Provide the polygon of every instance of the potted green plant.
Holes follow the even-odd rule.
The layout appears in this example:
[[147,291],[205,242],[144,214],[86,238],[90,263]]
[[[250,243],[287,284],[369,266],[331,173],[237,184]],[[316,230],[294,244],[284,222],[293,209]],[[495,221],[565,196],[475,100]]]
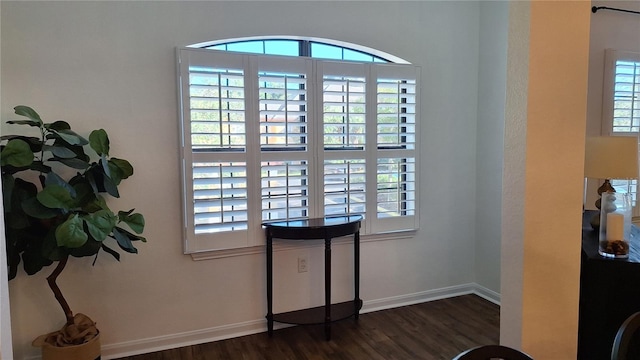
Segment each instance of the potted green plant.
[[[42,347],[43,359],[66,359],[77,358],[96,359],[95,346],[99,354],[99,333],[93,321],[81,314],[74,315],[56,282],[70,257],[95,256],[94,263],[100,253],[105,252],[119,261],[120,253],[108,242],[112,240],[122,250],[129,253],[138,253],[132,242],[147,240],[140,235],[144,229],[144,216],[132,210],[114,212],[108,207],[105,195],[119,198],[118,185],[133,174],[133,166],[126,160],[109,156],[110,148],[108,135],[104,129],[95,130],[90,133],[88,140],[74,132],[66,121],[43,122],[39,114],[28,106],[15,106],[15,113],[27,119],[7,121],[9,124],[30,126],[38,130],[38,136],[4,135],[0,137],[0,159],[9,279],[15,278],[20,262],[27,274],[32,275],[55,263],[55,268],[47,278],[48,284],[66,317],[66,323],[62,330],[40,337],[33,344]],[[64,348],[76,355],[59,354]],[[95,154],[92,159],[85,151],[90,148]],[[89,341],[94,349],[87,350]]]

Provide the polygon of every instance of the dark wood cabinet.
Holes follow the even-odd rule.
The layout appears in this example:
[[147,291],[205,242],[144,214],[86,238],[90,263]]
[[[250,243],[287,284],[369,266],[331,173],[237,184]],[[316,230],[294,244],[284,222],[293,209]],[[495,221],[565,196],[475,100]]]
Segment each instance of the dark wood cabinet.
[[632,226],[632,235],[630,241],[630,254],[628,259],[616,259],[604,258],[598,254],[598,231],[592,229],[588,221],[595,212],[587,210],[583,216],[579,317],[578,350],[578,359],[590,360],[595,359],[610,359],[612,346],[617,330],[627,317],[640,310],[640,232],[636,226]]

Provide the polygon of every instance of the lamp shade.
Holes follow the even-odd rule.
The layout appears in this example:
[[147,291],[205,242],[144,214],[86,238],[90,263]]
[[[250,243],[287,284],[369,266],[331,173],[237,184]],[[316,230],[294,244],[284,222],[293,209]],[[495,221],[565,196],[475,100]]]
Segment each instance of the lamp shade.
[[638,138],[629,136],[610,136],[608,137],[587,137],[585,151],[585,177],[603,179],[638,179]]

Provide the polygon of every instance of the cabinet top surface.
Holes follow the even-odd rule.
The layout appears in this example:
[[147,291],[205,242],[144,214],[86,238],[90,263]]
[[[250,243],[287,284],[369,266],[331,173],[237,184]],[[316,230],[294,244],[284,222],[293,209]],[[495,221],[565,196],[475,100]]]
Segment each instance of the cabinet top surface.
[[348,215],[346,216],[329,217],[319,218],[301,219],[270,222],[264,222],[262,225],[268,228],[297,228],[301,229],[324,228],[359,222],[363,219],[361,215]]

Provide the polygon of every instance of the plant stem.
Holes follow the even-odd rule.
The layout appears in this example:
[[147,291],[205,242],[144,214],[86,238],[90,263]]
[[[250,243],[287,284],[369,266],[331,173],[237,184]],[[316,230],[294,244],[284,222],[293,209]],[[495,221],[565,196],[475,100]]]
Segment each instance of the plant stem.
[[63,310],[65,314],[67,326],[73,324],[73,314],[69,306],[56,282],[57,278],[65,267],[68,259],[68,255],[65,255],[58,263],[58,264],[52,273],[47,277],[47,281],[56,298]]
[[[44,165],[44,148],[46,140],[46,135],[44,125],[41,125],[40,129],[41,133],[41,147],[40,156],[40,160]],[[44,183],[43,179],[44,177],[42,171],[40,171],[40,175],[39,175],[41,183],[44,189]]]

